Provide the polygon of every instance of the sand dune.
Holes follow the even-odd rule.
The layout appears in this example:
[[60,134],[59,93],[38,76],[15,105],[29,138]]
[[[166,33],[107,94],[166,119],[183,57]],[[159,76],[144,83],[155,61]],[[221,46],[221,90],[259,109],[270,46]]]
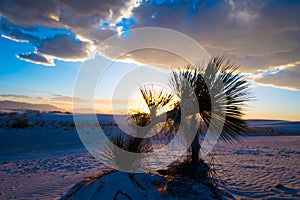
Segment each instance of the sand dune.
[[[23,129],[11,128],[8,122],[17,116],[0,116],[0,140],[4,141],[0,147],[0,199],[24,198],[39,199],[59,198],[78,182],[84,179],[84,177],[96,175],[96,174],[108,168],[92,157],[83,146],[76,132],[73,122],[72,115],[65,115],[51,114],[35,115],[26,115],[29,121],[30,127]],[[241,143],[237,143],[230,146],[220,141],[211,153],[211,157],[207,158],[209,162],[213,155],[216,170],[220,184],[224,188],[232,195],[237,198],[290,199],[300,199],[300,136],[295,135],[291,136],[252,136],[243,139]],[[113,134],[117,131],[115,126],[111,122],[112,117],[108,115],[99,116],[100,121],[104,124],[103,128],[109,133]],[[276,125],[288,122],[274,122]],[[265,122],[258,121],[257,123],[265,124]]]

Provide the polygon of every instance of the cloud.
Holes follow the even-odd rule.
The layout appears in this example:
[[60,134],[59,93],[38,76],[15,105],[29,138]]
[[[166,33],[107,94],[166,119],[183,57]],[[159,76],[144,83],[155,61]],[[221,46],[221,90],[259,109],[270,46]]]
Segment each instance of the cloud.
[[1,34],[1,37],[11,40],[17,42],[28,42],[28,40],[19,38],[19,37],[14,36],[10,35]]
[[49,0],[41,2],[42,1],[28,0],[2,0],[0,4],[0,9],[1,15],[7,18],[13,23],[24,27],[41,26],[45,25],[53,27],[57,27],[61,26],[54,20],[49,16],[59,15],[59,11],[58,2],[55,0]]
[[34,44],[39,42],[39,38],[29,33],[24,32],[28,29],[16,26],[12,26],[8,21],[0,18],[0,30],[2,33],[2,37],[18,42],[29,42],[34,43]]
[[[264,0],[223,0],[203,1],[151,0],[145,1],[97,0],[79,1],[63,0],[59,1],[53,0],[43,1],[25,0],[21,1],[15,0],[2,0],[0,7],[1,17],[7,19],[0,27],[2,31],[3,37],[18,41],[28,41],[35,46],[36,52],[23,56],[19,55],[20,59],[26,57],[27,61],[41,60],[46,58],[74,61],[82,60],[87,57],[91,49],[110,36],[123,30],[129,30],[136,27],[147,27],[151,26],[169,28],[182,32],[190,36],[203,45],[211,55],[225,54],[241,65],[241,70],[246,73],[258,74],[262,71],[273,69],[283,64],[296,62],[299,58],[300,52],[300,1]],[[163,53],[146,50],[128,54],[123,58],[144,63],[149,63],[155,58],[154,62],[160,62],[167,65],[174,64],[177,60],[171,56]],[[49,29],[66,29],[69,33],[62,33],[42,38],[36,36],[42,33],[36,31],[34,27],[45,27]],[[105,47],[103,54],[110,50],[114,50],[115,47]],[[283,75],[288,72],[284,70],[277,75]],[[126,23],[134,20],[134,23]]]
[[[81,61],[88,57],[93,47],[93,46],[122,29],[129,29],[130,25],[121,22],[128,18],[123,17],[130,17],[132,11],[137,4],[135,1],[128,1],[124,3],[124,1],[95,1],[91,0],[87,1],[51,1],[43,2],[27,0],[22,1],[14,0],[9,1],[3,0],[0,5],[0,34],[2,31],[2,37],[19,42],[31,42],[36,49],[34,53],[18,55],[18,57],[24,60],[40,64],[53,65],[53,62],[47,62],[46,57],[49,61],[54,59],[58,59],[66,61]],[[50,31],[58,32],[58,34],[44,37]],[[69,33],[60,33],[64,28]],[[108,24],[105,28],[101,24]],[[120,28],[115,28],[117,23]],[[46,27],[42,31],[40,27]]]
[[10,94],[0,94],[0,101],[6,100],[10,100],[14,101],[31,103],[36,104],[48,104],[53,105],[66,110],[71,111],[73,110],[73,106],[72,103],[74,98],[76,99],[76,103],[81,104],[79,105],[83,108],[81,109],[80,110],[85,112],[90,111],[90,109],[86,109],[86,111],[84,108],[88,108],[92,105],[94,104],[95,108],[96,111],[100,113],[112,113],[113,108],[112,105],[114,105],[114,112],[119,112],[123,111],[127,108],[128,100],[121,100],[123,99],[116,100],[96,99],[92,102],[89,100],[77,97],[74,97],[57,94],[45,95],[30,95],[32,96],[18,94],[20,95]]
[[54,59],[57,59],[67,61],[81,61],[90,55],[92,48],[92,44],[89,42],[85,42],[77,39],[75,35],[71,33],[63,33],[63,31],[52,31],[57,34],[42,37],[38,37],[33,34],[40,33],[38,28],[32,29],[23,29],[19,27],[10,25],[8,22],[3,21],[0,25],[2,32],[2,37],[18,42],[28,42],[32,44],[35,48],[35,52],[17,55],[17,57],[23,60],[39,64],[50,66],[54,66]]
[[51,100],[56,101],[70,103],[72,103],[74,99],[75,99],[77,103],[90,103],[90,101],[79,97],[65,96],[56,94],[52,94]]
[[16,57],[20,58],[22,60],[29,61],[27,62],[32,62],[37,64],[41,64],[47,66],[53,66],[55,65],[53,60],[52,58],[48,58],[40,54],[34,53],[31,53],[27,54],[21,54]]
[[58,34],[51,38],[48,38],[40,42],[37,47],[37,52],[54,57],[54,58],[69,61],[79,61],[85,59],[91,52],[90,48],[90,44],[88,42],[84,42],[72,37],[72,35],[68,35]]
[[61,28],[67,25],[71,29],[75,27],[87,27],[95,25],[99,25],[103,22],[106,21],[110,23],[115,23],[121,20],[122,17],[130,17],[132,10],[141,3],[138,3],[141,1],[131,0],[127,1],[119,0],[80,0],[76,1],[68,0],[59,0],[61,1],[53,0],[42,1],[28,0],[2,0],[0,6],[1,15],[8,19],[15,24],[25,27],[42,26],[56,28]]
[[91,42],[85,42],[78,39],[76,37],[72,32],[58,29],[50,30],[46,29],[44,30],[47,34],[43,33],[43,29],[39,28],[24,28],[17,26],[13,25],[9,22],[0,18],[0,29],[2,32],[2,37],[15,41],[20,42],[28,42],[32,44],[35,48],[35,52],[17,55],[17,57],[23,60],[39,64],[50,66],[54,66],[54,59],[57,59],[67,61],[81,61],[90,55],[92,46]]
[[81,16],[90,16],[96,14],[98,15],[100,19],[107,20],[110,18],[116,18],[120,17],[122,11],[122,7],[124,9],[132,9],[132,5],[133,3],[134,5],[135,1],[128,1],[126,2],[118,0],[103,0],[99,1],[91,0],[79,0],[75,2],[72,0],[62,0],[61,2],[63,6],[67,6],[73,10]]
[[[259,69],[264,69],[284,63],[296,61],[298,59],[300,43],[300,34],[297,33],[300,28],[300,21],[295,19],[300,19],[300,14],[298,10],[300,3],[277,1],[214,1],[215,5],[208,1],[203,1],[197,5],[197,12],[193,12],[190,5],[182,6],[174,4],[170,5],[163,4],[159,6],[149,3],[136,8],[133,15],[140,26],[157,26],[171,28],[185,33],[191,36],[206,48],[211,55],[222,54],[228,55],[242,65],[242,71],[254,73]],[[155,12],[155,18],[151,17]]]
[[41,104],[49,104],[54,105],[60,108],[62,108],[68,110],[72,110],[72,102],[73,98],[76,98],[76,101],[84,105],[84,104],[89,103],[89,101],[77,97],[73,97],[61,95],[60,94],[42,95],[40,94],[36,95],[32,95],[30,96],[26,95],[4,94],[0,94],[0,100],[9,100],[23,102]]
[[18,99],[31,98],[31,97],[27,95],[23,95],[9,94],[0,94],[0,98],[13,98]]
[[280,67],[275,70],[270,70],[262,72],[258,77],[254,79],[257,83],[264,85],[268,85],[271,86],[276,87],[293,90],[300,90],[300,78],[299,80],[300,74],[300,62],[296,62],[295,64],[290,64],[286,65],[281,68]]

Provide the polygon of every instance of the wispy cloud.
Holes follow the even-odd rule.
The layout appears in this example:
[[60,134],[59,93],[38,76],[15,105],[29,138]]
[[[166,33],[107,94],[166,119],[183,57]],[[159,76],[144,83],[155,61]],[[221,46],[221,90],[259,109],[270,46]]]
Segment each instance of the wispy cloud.
[[259,84],[265,85],[282,88],[284,89],[295,90],[300,90],[300,78],[299,80],[300,74],[300,62],[295,62],[297,63],[292,63],[277,67],[275,70],[269,70],[261,72],[254,80]]
[[[81,107],[83,112],[85,108],[89,108],[94,107],[97,112],[108,113],[113,113],[111,112],[119,113],[123,112],[123,113],[127,111],[128,104],[127,100],[118,99],[120,100],[97,99],[93,101],[78,97],[67,96],[58,94],[44,95],[33,95],[13,94],[0,94],[0,101],[3,100],[7,100],[37,104],[49,104],[65,110],[72,111],[73,103],[74,99],[77,105],[76,108]],[[89,111],[91,110],[90,108]]]
[[23,95],[9,94],[0,94],[0,98],[10,98],[19,99],[23,99],[28,98],[26,99],[32,98],[28,95]]

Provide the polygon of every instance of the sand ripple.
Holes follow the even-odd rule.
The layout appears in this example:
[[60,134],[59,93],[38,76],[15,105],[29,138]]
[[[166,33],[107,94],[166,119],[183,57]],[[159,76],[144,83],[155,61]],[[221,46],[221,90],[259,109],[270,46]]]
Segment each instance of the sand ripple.
[[212,153],[215,158],[216,169],[223,186],[232,194],[238,198],[287,199],[300,199],[300,193],[300,136],[252,136],[244,139],[242,143],[238,143],[231,146],[230,147],[222,142],[217,145]]

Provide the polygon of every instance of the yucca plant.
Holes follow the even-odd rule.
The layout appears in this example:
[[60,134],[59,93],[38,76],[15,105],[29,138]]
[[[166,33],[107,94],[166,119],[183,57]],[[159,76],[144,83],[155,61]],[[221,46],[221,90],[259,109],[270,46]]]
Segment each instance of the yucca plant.
[[[111,140],[112,143],[109,143],[105,144],[105,148],[103,153],[101,155],[105,162],[120,169],[131,170],[136,170],[140,168],[145,168],[145,166],[141,166],[142,163],[140,161],[142,158],[142,154],[139,155],[141,156],[124,156],[124,154],[122,150],[136,153],[145,153],[151,151],[152,148],[150,143],[146,143],[142,144],[140,138],[132,137],[127,137],[123,134],[119,134]],[[138,155],[140,154],[135,154]]]
[[152,84],[150,85],[146,85],[140,88],[140,92],[141,92],[143,99],[147,106],[148,112],[151,122],[154,126],[158,123],[163,122],[164,114],[166,113],[158,114],[158,111],[169,104],[174,104],[175,96],[171,93],[165,89],[159,88]]
[[[196,119],[198,115],[206,126],[214,129],[218,123],[212,124],[211,121],[217,122],[222,120],[223,116],[211,113],[223,113],[225,117],[222,131],[219,137],[227,142],[231,142],[233,139],[237,139],[245,132],[247,127],[245,122],[243,119],[245,103],[252,99],[249,89],[249,85],[244,76],[239,73],[239,66],[226,59],[223,57],[218,56],[213,58],[212,58],[206,67],[188,66],[184,69],[178,71],[174,71],[170,80],[171,85],[178,96],[183,97],[181,104],[188,104],[183,101],[187,101],[193,104],[197,104],[199,107],[199,112],[194,112],[190,109],[189,113],[183,113],[187,116],[182,117],[192,116],[190,123],[197,123]],[[199,138],[201,127],[199,127],[195,137],[190,148],[192,162],[199,162],[199,154],[200,148]],[[218,112],[213,112],[212,107],[213,102],[215,106],[213,110]],[[192,92],[194,93],[194,97],[192,96]]]
[[[105,146],[105,150],[102,154],[103,159],[108,163],[119,168],[128,170],[133,169],[145,168],[148,166],[141,166],[141,162],[143,154],[152,151],[152,146],[151,139],[146,136],[155,127],[165,122],[166,111],[159,114],[160,109],[170,104],[172,108],[172,102],[174,99],[174,95],[170,94],[167,90],[157,87],[153,85],[146,85],[140,88],[140,92],[142,99],[146,105],[146,110],[132,110],[128,119],[128,130],[131,134],[120,133],[115,137],[111,139],[111,143],[107,143]],[[128,157],[124,157],[123,150],[128,152],[137,153],[136,156]]]
[[134,122],[134,124],[138,126],[135,130],[137,131],[137,136],[144,137],[152,131],[156,126],[162,126],[162,123],[166,123],[167,112],[158,112],[162,109],[169,106],[169,109],[173,108],[175,103],[176,103],[176,99],[174,95],[165,89],[156,86],[152,84],[150,85],[145,85],[140,88],[141,97],[146,106],[146,110],[142,111],[138,110],[131,111],[129,119]]
[[[249,89],[249,85],[244,76],[240,74],[237,65],[228,60],[223,57],[213,57],[206,67],[188,66],[182,70],[174,71],[170,80],[171,86],[173,89],[173,93],[152,85],[147,85],[140,88],[140,92],[143,100],[146,104],[147,110],[144,111],[138,110],[131,113],[129,118],[136,126],[132,129],[137,137],[130,138],[128,145],[127,150],[136,153],[145,152],[142,147],[144,145],[151,145],[151,141],[145,137],[156,126],[162,123],[167,123],[165,119],[172,119],[174,123],[168,124],[171,131],[164,131],[162,133],[175,134],[182,120],[188,120],[191,126],[198,126],[199,116],[202,122],[199,126],[196,134],[189,149],[190,160],[195,164],[199,161],[204,162],[199,156],[201,148],[199,141],[200,134],[204,134],[209,126],[212,130],[216,130],[215,126],[218,126],[218,121],[224,120],[224,124],[219,137],[229,143],[234,139],[238,139],[247,129],[246,123],[243,119],[245,103],[252,99]],[[181,111],[182,105],[187,107],[197,105],[200,109],[187,109],[188,112],[182,113]],[[172,137],[165,135],[159,135],[158,140],[170,140]],[[170,110],[159,114],[159,110],[168,105]],[[179,97],[179,101],[175,97]],[[146,151],[150,151],[149,147]]]

